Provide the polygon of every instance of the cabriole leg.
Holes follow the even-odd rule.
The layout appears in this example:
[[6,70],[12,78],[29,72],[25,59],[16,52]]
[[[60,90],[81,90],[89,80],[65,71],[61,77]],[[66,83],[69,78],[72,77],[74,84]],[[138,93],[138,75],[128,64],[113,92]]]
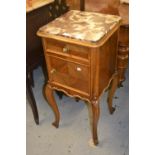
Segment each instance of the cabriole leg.
[[108,102],[108,106],[110,114],[114,114],[112,113],[116,110],[115,109],[112,105],[113,99],[114,94],[117,88],[118,82],[118,75],[116,74],[111,82],[111,86],[109,90],[107,102]]
[[97,100],[93,100],[95,101],[92,101],[92,129],[93,141],[96,146],[98,144],[98,140],[97,129],[98,123],[100,112],[99,102]]
[[55,121],[52,123],[57,129],[59,126],[60,115],[59,110],[55,101],[53,94],[53,90],[51,88],[50,84],[46,84],[45,89],[45,94],[48,102],[52,107],[53,111],[55,115]]

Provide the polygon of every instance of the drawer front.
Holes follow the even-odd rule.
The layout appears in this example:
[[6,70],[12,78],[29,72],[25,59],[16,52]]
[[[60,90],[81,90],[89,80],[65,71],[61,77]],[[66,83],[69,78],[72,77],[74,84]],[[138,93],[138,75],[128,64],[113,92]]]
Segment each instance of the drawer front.
[[46,51],[53,53],[57,53],[58,54],[63,55],[77,59],[76,58],[82,59],[86,61],[88,61],[90,59],[89,56],[89,48],[81,46],[70,44],[58,41],[51,39],[46,39]]
[[89,71],[89,67],[88,67],[84,65],[79,64],[72,62],[67,61],[64,59],[57,57],[56,57],[52,55],[47,55],[46,58],[48,68],[49,76],[49,80],[54,83],[56,84],[56,83],[61,85],[65,87],[66,86],[74,89],[79,90],[88,94],[89,94],[89,76],[90,78]]

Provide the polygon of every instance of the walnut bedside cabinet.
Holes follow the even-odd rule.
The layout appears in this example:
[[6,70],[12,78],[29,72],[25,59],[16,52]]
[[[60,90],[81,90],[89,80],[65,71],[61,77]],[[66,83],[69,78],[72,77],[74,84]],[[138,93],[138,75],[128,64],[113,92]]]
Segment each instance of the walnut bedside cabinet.
[[108,107],[111,114],[113,113],[115,109],[112,105],[112,99],[115,91],[117,87],[118,78],[117,73],[117,53],[118,35],[119,29],[121,22],[121,17],[112,15],[107,15],[98,13],[78,11],[76,10],[71,10],[62,16],[42,27],[38,30],[37,35],[43,38],[42,39],[47,67],[48,73],[48,81],[45,88],[45,93],[48,101],[51,105],[53,109],[55,116],[55,120],[53,124],[57,128],[59,125],[60,114],[56,103],[53,94],[53,90],[58,90],[63,92],[71,97],[76,97],[86,101],[92,110],[92,135],[94,144],[98,145],[97,126],[100,112],[100,108],[99,99],[108,87],[109,88],[108,99]]

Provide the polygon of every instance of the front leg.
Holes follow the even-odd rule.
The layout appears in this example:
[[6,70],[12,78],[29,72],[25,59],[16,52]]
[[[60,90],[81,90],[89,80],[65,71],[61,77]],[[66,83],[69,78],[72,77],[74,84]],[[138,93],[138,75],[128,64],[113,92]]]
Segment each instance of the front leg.
[[111,86],[109,90],[107,102],[108,102],[108,106],[110,114],[114,114],[112,113],[116,110],[115,109],[112,105],[113,99],[113,97],[118,85],[118,74],[115,74],[113,80],[111,82]]
[[53,94],[53,90],[51,88],[50,84],[46,84],[45,89],[45,93],[47,100],[52,107],[53,110],[55,115],[55,121],[52,123],[57,129],[59,126],[60,115],[59,110],[55,101]]
[[91,102],[92,110],[92,129],[93,141],[96,146],[98,143],[98,142],[97,127],[100,114],[100,109],[98,100],[94,100]]

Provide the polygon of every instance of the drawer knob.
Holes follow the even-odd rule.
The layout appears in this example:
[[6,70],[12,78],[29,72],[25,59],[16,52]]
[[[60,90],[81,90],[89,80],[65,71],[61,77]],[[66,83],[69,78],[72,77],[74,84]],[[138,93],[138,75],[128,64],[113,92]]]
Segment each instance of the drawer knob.
[[64,53],[68,52],[70,50],[66,47],[64,47],[63,50]]
[[81,71],[83,70],[79,67],[77,67],[76,69],[77,71]]
[[53,69],[49,72],[52,74],[54,74],[56,71],[56,69]]

